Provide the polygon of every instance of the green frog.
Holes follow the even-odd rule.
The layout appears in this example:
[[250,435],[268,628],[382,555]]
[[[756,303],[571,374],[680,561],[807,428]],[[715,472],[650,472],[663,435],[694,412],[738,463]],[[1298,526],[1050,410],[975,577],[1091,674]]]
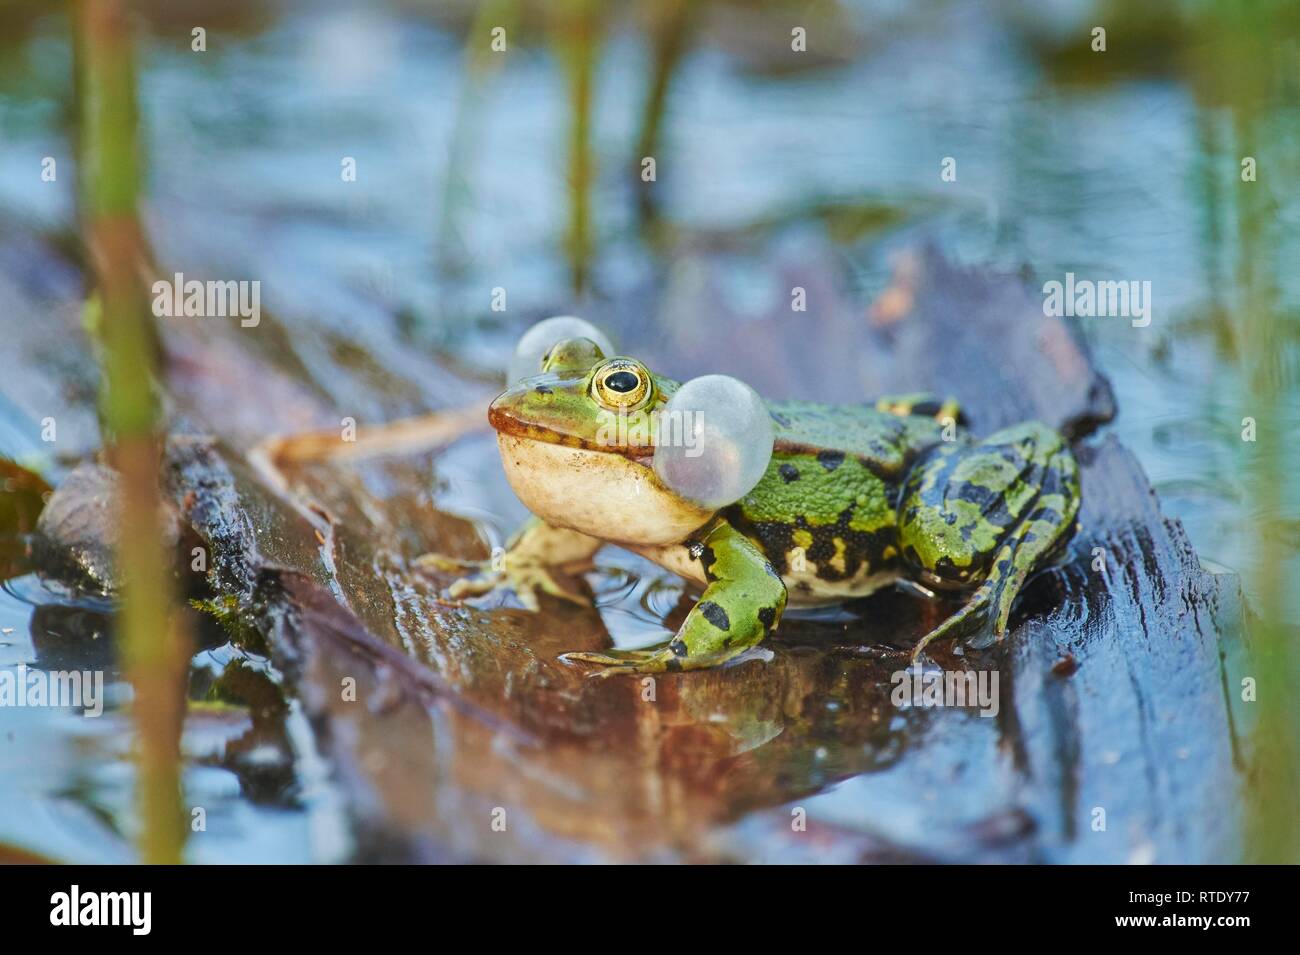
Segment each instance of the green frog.
[[[568,653],[562,659],[608,668],[610,674],[673,671],[717,666],[753,647],[777,629],[786,606],[820,605],[863,597],[884,586],[910,582],[915,590],[960,592],[962,607],[920,640],[912,656],[942,637],[1003,638],[1014,601],[1030,575],[1056,557],[1075,530],[1080,497],[1076,462],[1065,439],[1041,422],[1024,422],[975,441],[960,424],[958,406],[920,396],[887,397],[872,405],[837,406],[798,401],[761,402],[771,420],[772,450],[767,466],[750,490],[727,504],[705,504],[677,492],[658,475],[652,463],[665,409],[681,386],[630,357],[608,356],[597,342],[581,336],[559,341],[544,354],[539,373],[520,380],[492,402],[488,416],[510,484],[533,515],[496,561],[472,564],[480,574],[456,581],[449,592],[457,598],[511,587],[525,606],[536,611],[538,591],[577,602],[585,599],[561,586],[551,571],[586,564],[603,544],[624,546],[702,588],[702,593],[671,641],[650,650]],[[645,423],[643,428],[610,429],[611,414]],[[467,565],[430,554],[423,560],[443,569]]]

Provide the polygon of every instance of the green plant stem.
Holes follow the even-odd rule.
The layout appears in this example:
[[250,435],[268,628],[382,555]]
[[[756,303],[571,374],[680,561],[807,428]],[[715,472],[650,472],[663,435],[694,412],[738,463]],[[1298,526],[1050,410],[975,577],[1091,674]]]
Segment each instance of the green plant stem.
[[590,138],[594,79],[601,29],[599,0],[561,0],[552,9],[554,42],[569,81],[570,113],[567,170],[570,210],[566,244],[574,293],[579,296],[587,290],[593,246],[590,206],[590,192],[594,176],[594,163]]
[[161,443],[159,404],[155,387],[158,349],[142,275],[148,257],[136,207],[141,176],[132,44],[126,6],[121,0],[80,0],[77,8],[82,226],[101,311],[98,327],[103,376],[101,410],[111,461],[121,477],[120,519],[117,546],[124,593],[118,627],[128,673],[134,688],[133,713],[137,729],[138,797],[141,860],[150,863],[180,863],[184,839],[179,777],[179,739],[184,710],[184,637],[173,609],[170,569],[162,546],[161,501],[158,481]]

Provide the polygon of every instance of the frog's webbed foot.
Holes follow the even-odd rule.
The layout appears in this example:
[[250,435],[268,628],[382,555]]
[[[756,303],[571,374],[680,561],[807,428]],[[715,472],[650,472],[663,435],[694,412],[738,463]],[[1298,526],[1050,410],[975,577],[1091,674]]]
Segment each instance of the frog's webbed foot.
[[448,592],[450,597],[459,600],[469,596],[481,595],[500,589],[511,589],[525,608],[533,612],[538,612],[540,607],[538,595],[544,593],[582,607],[590,607],[592,603],[590,598],[561,584],[546,565],[513,562],[503,571],[490,572],[477,578],[462,579],[453,583]]
[[992,603],[991,596],[996,585],[987,580],[971,596],[963,607],[921,638],[911,651],[911,663],[917,662],[929,644],[936,640],[951,637],[976,636],[981,628],[988,629],[989,609]]
[[415,566],[447,573],[469,573],[448,587],[448,596],[454,600],[485,595],[498,590],[512,590],[525,608],[536,613],[539,609],[539,594],[544,593],[583,607],[592,605],[588,597],[562,585],[553,572],[559,567],[570,567],[586,563],[600,546],[600,541],[575,532],[553,527],[533,518],[508,542],[506,551],[488,560],[468,560],[430,553],[416,559]]
[[451,600],[459,600],[486,595],[499,590],[513,591],[524,608],[537,613],[540,606],[538,595],[544,593],[583,607],[592,605],[590,599],[582,594],[563,586],[552,573],[548,566],[521,560],[512,560],[509,554],[497,560],[466,561],[435,554],[425,554],[415,561],[416,566],[447,572],[470,570],[474,575],[455,580],[446,591]]
[[963,585],[977,584],[963,607],[919,641],[912,652],[915,661],[936,638],[971,637],[976,645],[1003,639],[1014,603],[1032,573],[1046,566],[1072,535],[1080,503],[1076,460],[1059,435],[1035,421],[1002,430],[976,445],[941,447],[910,476],[900,506],[900,529],[904,552],[930,576]]
[[605,673],[645,673],[699,669],[715,666],[733,658],[759,642],[776,627],[788,598],[783,581],[755,544],[720,518],[704,528],[696,540],[684,544],[691,558],[701,562],[708,585],[672,640],[666,646],[654,650],[564,654],[565,661],[586,663],[609,668]]

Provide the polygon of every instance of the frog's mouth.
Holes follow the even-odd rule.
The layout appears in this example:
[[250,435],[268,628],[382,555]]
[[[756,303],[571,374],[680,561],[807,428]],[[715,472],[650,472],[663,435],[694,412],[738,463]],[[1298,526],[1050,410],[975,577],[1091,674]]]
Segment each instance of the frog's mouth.
[[[498,434],[609,454],[615,454],[641,464],[650,465],[654,451],[653,444],[601,441],[563,428],[562,419],[553,424],[548,422],[546,414],[539,414],[537,408],[528,406],[530,400],[536,404],[542,404],[563,383],[555,376],[539,376],[505,392],[492,402],[488,410],[488,423]],[[549,377],[555,378],[553,384],[543,380]]]

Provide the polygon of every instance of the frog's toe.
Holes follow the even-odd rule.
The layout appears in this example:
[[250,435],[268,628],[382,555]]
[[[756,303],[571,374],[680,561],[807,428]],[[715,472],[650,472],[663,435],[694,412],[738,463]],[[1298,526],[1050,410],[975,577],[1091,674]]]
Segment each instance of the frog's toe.
[[414,566],[421,569],[427,569],[444,572],[453,572],[478,569],[485,563],[481,560],[475,560],[452,557],[437,553],[426,553],[414,559]]
[[[990,611],[993,604],[994,588],[986,584],[977,589],[963,607],[921,638],[911,651],[911,659],[914,664],[923,654],[928,645],[935,640],[953,637],[959,638],[964,636],[979,635],[981,630],[989,631]],[[987,636],[994,636],[990,631]],[[995,634],[999,639],[1001,634]]]
[[504,582],[498,574],[484,574],[476,577],[464,578],[455,581],[448,587],[448,595],[454,600],[461,600],[467,597],[482,596],[502,586]]
[[524,608],[532,612],[540,611],[539,593],[544,593],[583,607],[592,605],[589,598],[560,584],[545,565],[507,561],[504,569],[493,569],[490,561],[467,561],[435,555],[425,555],[416,561],[417,566],[446,572],[467,570],[478,571],[475,575],[456,580],[447,589],[448,596],[454,600],[483,596],[496,591],[512,591]]
[[676,668],[672,665],[679,659],[669,650],[665,648],[658,650],[614,650],[609,653],[581,652],[571,652],[563,654],[558,658],[563,662],[585,664],[602,668],[591,672],[593,676],[606,677],[618,674],[656,673]]
[[588,607],[593,604],[588,597],[576,591],[564,587],[547,568],[541,565],[524,565],[506,573],[519,599],[531,610],[538,611],[537,591],[542,592],[582,607]]

